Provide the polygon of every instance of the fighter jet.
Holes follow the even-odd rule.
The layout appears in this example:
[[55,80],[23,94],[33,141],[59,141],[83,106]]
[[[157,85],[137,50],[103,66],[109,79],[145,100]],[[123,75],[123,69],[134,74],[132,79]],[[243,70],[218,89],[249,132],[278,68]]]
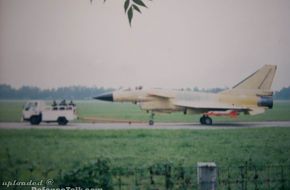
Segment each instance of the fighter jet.
[[211,116],[225,116],[236,117],[240,114],[253,115],[264,113],[268,109],[272,109],[273,105],[273,92],[271,89],[272,83],[276,72],[277,66],[273,65],[264,65],[264,66],[234,86],[230,89],[217,93],[211,93],[176,90],[154,89],[146,89],[139,88],[132,90],[120,90],[100,95],[93,98],[100,100],[118,102],[131,102],[140,106],[141,109],[150,113],[149,125],[154,125],[154,114],[160,112],[164,113],[181,112],[185,114],[201,114],[200,123],[203,125],[212,125],[212,120]]

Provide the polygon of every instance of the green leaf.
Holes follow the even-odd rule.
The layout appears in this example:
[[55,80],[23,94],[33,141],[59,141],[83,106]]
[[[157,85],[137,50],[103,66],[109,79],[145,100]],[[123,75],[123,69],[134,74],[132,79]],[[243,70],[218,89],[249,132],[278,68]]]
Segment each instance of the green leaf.
[[130,26],[131,26],[131,22],[133,17],[133,10],[132,5],[129,9],[127,15],[128,13],[128,17]]
[[126,0],[124,4],[124,8],[125,12],[126,13],[130,3],[130,0]]
[[140,13],[142,13],[138,6],[134,5],[132,5],[134,9]]
[[136,4],[147,8],[147,7],[143,2],[142,0],[133,0],[134,4],[135,2]]

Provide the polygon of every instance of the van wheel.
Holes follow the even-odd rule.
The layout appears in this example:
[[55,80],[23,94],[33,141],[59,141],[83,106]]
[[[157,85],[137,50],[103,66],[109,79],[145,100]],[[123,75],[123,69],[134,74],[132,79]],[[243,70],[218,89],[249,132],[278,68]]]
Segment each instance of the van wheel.
[[40,115],[35,115],[31,117],[30,120],[30,124],[33,125],[39,125],[41,121],[41,119]]
[[57,121],[59,125],[66,125],[68,122],[68,120],[64,117],[59,117]]

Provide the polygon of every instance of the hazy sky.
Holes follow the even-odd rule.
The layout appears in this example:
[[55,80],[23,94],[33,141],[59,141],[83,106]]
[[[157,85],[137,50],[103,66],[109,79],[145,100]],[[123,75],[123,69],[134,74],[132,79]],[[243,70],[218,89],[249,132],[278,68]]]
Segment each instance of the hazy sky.
[[51,88],[60,86],[77,85],[115,87],[133,87],[137,85],[148,87],[182,88],[197,86],[203,88],[232,86],[265,64],[278,64],[278,69],[273,88],[277,90],[290,84],[290,0],[155,0],[151,2],[147,2],[149,9],[143,9],[143,15],[135,14],[131,29],[123,9],[123,0],[109,0],[105,3],[101,0],[94,0],[93,5],[87,0],[0,0],[0,83],[6,83],[18,87],[22,85],[31,85],[43,88]]

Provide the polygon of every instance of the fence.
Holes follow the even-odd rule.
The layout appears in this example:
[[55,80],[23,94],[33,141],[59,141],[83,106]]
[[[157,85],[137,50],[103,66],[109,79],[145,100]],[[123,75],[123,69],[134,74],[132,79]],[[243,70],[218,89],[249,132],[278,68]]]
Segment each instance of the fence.
[[[63,187],[67,186],[74,187],[96,187],[105,189],[114,189],[118,190],[133,189],[155,189],[199,189],[197,171],[197,165],[185,166],[181,164],[177,165],[169,162],[157,163],[147,167],[136,167],[128,168],[111,166],[108,160],[99,159],[95,162],[85,166],[80,167],[68,172],[63,172],[59,169],[50,168],[49,170],[42,171],[38,169],[36,165],[34,169],[30,169],[18,167],[12,170],[6,170],[2,168],[0,172],[0,178],[1,182],[7,180],[12,177],[17,177],[18,180],[22,180],[24,174],[30,178],[34,179],[53,178],[55,182],[52,186],[59,187]],[[290,189],[290,165],[256,165],[251,162],[246,162],[239,166],[219,166],[217,163],[217,180],[216,182],[218,190],[285,190]],[[23,189],[18,187],[14,187],[10,189]]]
[[171,165],[163,164],[165,165],[155,165],[148,168],[141,168],[130,170],[128,170],[121,168],[113,170],[113,182],[114,188],[119,190],[124,189],[196,189],[197,187],[196,178],[197,180],[196,171],[196,167],[183,167],[179,166],[175,167]]
[[[125,170],[121,168],[113,170],[113,182],[114,188],[119,190],[124,189],[199,189],[198,182],[197,170],[196,166],[188,167],[174,166],[165,164],[144,169]],[[222,190],[290,190],[290,165],[271,165],[263,166],[251,165],[246,163],[246,164],[240,166],[222,167],[217,167],[218,175],[217,182],[217,189]],[[214,186],[206,186],[210,188]]]
[[243,165],[235,167],[218,167],[218,183],[219,189],[236,190],[236,189],[241,190],[272,190],[276,189],[283,190],[290,189],[290,165],[263,165],[265,166],[250,164],[252,163],[247,163]]

